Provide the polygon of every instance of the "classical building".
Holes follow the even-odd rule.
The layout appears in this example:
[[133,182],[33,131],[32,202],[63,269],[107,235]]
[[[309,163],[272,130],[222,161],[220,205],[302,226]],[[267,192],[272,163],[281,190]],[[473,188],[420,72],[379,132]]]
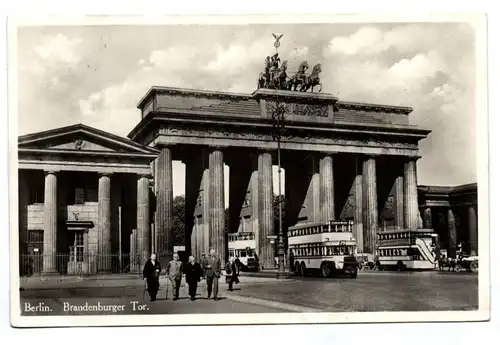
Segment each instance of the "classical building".
[[227,241],[224,193],[224,164],[229,165],[229,232],[233,233],[244,227],[246,231],[252,230],[255,234],[258,255],[264,267],[274,267],[275,249],[269,238],[275,234],[273,210],[273,189],[272,166],[277,164],[276,129],[274,116],[278,107],[284,109],[285,127],[281,140],[281,161],[286,177],[285,195],[287,202],[286,226],[305,221],[326,221],[334,219],[353,219],[358,248],[366,253],[374,253],[376,244],[376,232],[383,228],[413,229],[421,226],[417,190],[416,165],[419,158],[418,143],[431,132],[408,124],[412,108],[340,101],[331,94],[260,88],[251,94],[226,93],[164,87],[152,87],[138,104],[143,117],[128,137],[133,141],[160,151],[154,165],[154,186],[157,202],[155,221],[155,237],[160,239],[158,250],[171,254],[174,244],[169,240],[172,224],[172,201],[173,197],[172,160],[184,161],[186,168],[186,245],[197,257],[214,247],[225,261],[227,254]]
[[[376,232],[390,229],[415,229],[423,226],[420,212],[432,213],[432,227],[437,227],[444,245],[454,247],[453,237],[460,240],[465,220],[458,212],[466,207],[471,225],[476,213],[469,208],[467,188],[446,189],[434,187],[421,187],[417,190],[416,165],[419,158],[419,142],[431,132],[408,124],[412,108],[340,101],[330,94],[260,88],[251,94],[230,93],[153,86],[138,104],[142,117],[126,139],[83,125],[76,125],[19,137],[19,211],[20,254],[43,261],[29,266],[43,273],[75,273],[114,272],[137,269],[152,251],[168,259],[174,252],[173,223],[173,188],[172,161],[182,161],[186,168],[185,192],[186,208],[186,249],[197,257],[213,248],[226,260],[228,233],[242,231],[254,233],[258,255],[264,267],[274,267],[275,246],[270,239],[276,234],[274,215],[272,166],[277,164],[276,127],[275,115],[278,108],[283,109],[285,124],[281,138],[281,163],[285,173],[286,227],[299,223],[335,220],[352,220],[359,251],[374,253],[376,246]],[[229,167],[229,224],[225,218],[224,163]],[[453,219],[458,232],[448,231],[441,227],[438,209],[448,211],[448,219]],[[471,250],[477,247],[473,232],[468,231]]]
[[147,256],[150,252],[150,199],[151,162],[159,155],[156,150],[127,139],[83,125],[76,125],[22,136],[18,138],[19,174],[19,245],[21,273],[40,273],[47,274],[117,272],[131,269],[130,253],[135,251]]
[[446,249],[447,257],[455,257],[459,245],[462,244],[462,250],[473,255],[478,254],[478,242],[477,191],[477,183],[452,187],[434,186],[418,186],[419,200],[419,205],[424,221],[424,225],[428,228],[432,228],[438,233],[440,240],[440,247]]

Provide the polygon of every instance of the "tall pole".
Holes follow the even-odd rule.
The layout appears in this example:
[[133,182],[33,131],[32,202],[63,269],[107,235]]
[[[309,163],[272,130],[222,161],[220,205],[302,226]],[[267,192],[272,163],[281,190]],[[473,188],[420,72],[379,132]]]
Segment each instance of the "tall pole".
[[122,219],[121,217],[122,213],[122,209],[120,205],[118,208],[118,227],[119,233],[118,237],[119,241],[119,268],[121,274],[122,272],[122,228]]
[[278,186],[279,194],[278,198],[279,206],[279,223],[278,246],[278,271],[277,278],[279,279],[286,278],[285,265],[284,259],[285,255],[284,251],[283,230],[282,203],[283,205],[281,175],[282,170],[281,165],[281,148],[280,139],[281,135],[282,121],[281,116],[278,116],[278,133],[277,137],[278,153],[278,179],[279,177]]
[[[273,125],[275,128],[275,134],[274,136],[277,142],[278,170],[278,189],[279,197],[278,195],[279,209],[279,222],[278,245],[278,268],[277,279],[281,279],[286,278],[285,263],[285,257],[283,235],[283,215],[282,206],[283,200],[282,196],[281,175],[282,170],[281,163],[281,135],[284,128],[284,119],[285,109],[284,105],[279,102],[279,99],[277,95],[272,114],[273,120]],[[280,45],[279,41],[284,34],[273,34],[275,41],[276,54]]]

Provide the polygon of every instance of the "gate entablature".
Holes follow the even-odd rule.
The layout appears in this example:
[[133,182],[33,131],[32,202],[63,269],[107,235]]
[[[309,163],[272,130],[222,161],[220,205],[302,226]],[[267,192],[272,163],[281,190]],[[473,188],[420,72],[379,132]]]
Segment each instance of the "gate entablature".
[[289,150],[381,154],[418,157],[418,142],[431,132],[408,125],[408,116],[412,108],[348,102],[341,102],[331,94],[312,92],[299,92],[261,88],[250,94],[233,93],[163,87],[152,87],[138,105],[143,115],[142,121],[129,133],[129,138],[142,144],[152,146],[177,144],[182,145],[205,145],[267,149],[273,146],[273,123],[271,111],[273,102],[283,102],[287,110],[285,116],[286,134],[282,137],[283,150]]

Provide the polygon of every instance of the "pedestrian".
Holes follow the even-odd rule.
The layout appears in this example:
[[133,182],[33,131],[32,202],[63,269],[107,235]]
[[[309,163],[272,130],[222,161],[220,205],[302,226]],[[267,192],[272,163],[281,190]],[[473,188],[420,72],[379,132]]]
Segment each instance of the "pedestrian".
[[226,265],[226,283],[228,283],[229,287],[229,291],[233,291],[233,283],[239,284],[238,274],[239,276],[239,270],[235,262],[235,261],[234,257],[231,257]]
[[150,301],[156,301],[156,297],[159,289],[159,278],[161,270],[160,263],[156,259],[156,255],[151,253],[151,257],[146,262],[144,266],[143,273],[143,278],[147,285],[146,288],[150,296]]
[[190,298],[193,302],[195,299],[198,282],[200,282],[202,275],[202,270],[200,264],[196,262],[194,256],[189,256],[189,261],[185,266],[184,271],[186,275],[186,282],[188,286]]
[[210,299],[213,290],[213,296],[214,302],[218,300],[217,296],[218,294],[219,280],[221,272],[221,262],[216,254],[214,249],[210,249],[210,255],[204,260],[203,267],[203,271],[204,271],[203,275],[207,281],[207,291],[208,299]]
[[289,252],[289,259],[290,271],[292,271],[292,273],[295,269],[294,256],[292,249],[290,249]]
[[236,266],[238,267],[238,271],[240,270],[242,265],[240,260],[238,255],[237,257],[236,255],[235,262]]
[[182,279],[183,267],[182,263],[179,259],[178,253],[174,253],[173,260],[168,263],[166,271],[167,276],[171,282],[173,293],[173,299],[174,301],[179,299],[179,291]]

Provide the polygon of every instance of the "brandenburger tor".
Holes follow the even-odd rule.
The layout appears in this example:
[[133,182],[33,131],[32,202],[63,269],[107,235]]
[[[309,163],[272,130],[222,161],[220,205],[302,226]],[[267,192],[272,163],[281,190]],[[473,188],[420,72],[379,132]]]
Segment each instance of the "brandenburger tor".
[[[165,87],[152,87],[138,104],[143,118],[127,137],[134,141],[158,150],[159,154],[152,164],[156,202],[153,231],[150,231],[150,219],[138,216],[135,253],[147,257],[151,251],[170,256],[173,251],[173,193],[172,160],[182,161],[186,167],[185,195],[186,205],[186,249],[199,257],[214,247],[223,260],[227,259],[227,232],[236,232],[240,224],[243,206],[249,207],[251,216],[244,219],[255,233],[257,251],[263,267],[274,267],[275,250],[268,238],[278,233],[274,223],[273,179],[272,166],[278,164],[278,151],[280,155],[280,165],[285,171],[285,198],[287,206],[283,228],[302,222],[338,220],[352,220],[359,251],[375,254],[377,232],[381,222],[389,223],[393,229],[415,229],[422,226],[418,205],[416,165],[419,158],[419,141],[427,136],[431,131],[408,125],[412,109],[407,107],[339,101],[334,95],[322,92],[320,63],[310,65],[303,60],[295,74],[287,75],[287,60],[281,61],[278,52],[280,36],[275,36],[276,53],[266,58],[263,72],[257,77],[257,89],[251,94],[227,93]],[[224,163],[229,167],[229,224],[225,225]],[[276,149],[279,135],[280,151]],[[149,201],[138,201],[138,205]]]

